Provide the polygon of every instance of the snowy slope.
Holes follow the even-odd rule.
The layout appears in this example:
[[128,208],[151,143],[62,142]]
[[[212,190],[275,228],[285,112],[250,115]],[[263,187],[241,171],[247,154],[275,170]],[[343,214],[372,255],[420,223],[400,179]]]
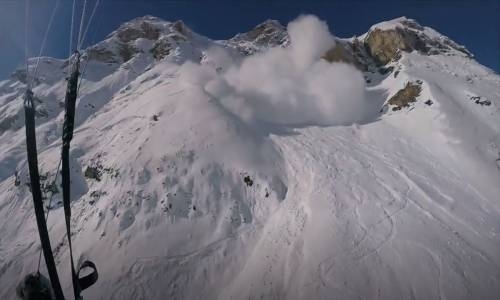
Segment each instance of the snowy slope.
[[[71,151],[74,247],[77,259],[89,258],[98,264],[100,281],[82,294],[89,299],[499,299],[500,293],[500,76],[459,51],[428,55],[417,52],[402,52],[399,59],[387,64],[385,74],[369,71],[363,74],[344,64],[303,60],[334,45],[310,19],[289,25],[290,41],[274,21],[263,23],[271,37],[292,45],[290,49],[274,48],[265,53],[267,38],[257,37],[258,43],[252,45],[254,34],[241,34],[228,41],[212,41],[193,32],[180,22],[169,23],[150,16],[127,22],[104,41],[86,50],[83,57],[92,57],[87,66],[77,106],[76,129]],[[0,299],[14,299],[14,288],[24,274],[36,270],[39,244],[33,212],[25,154],[22,102],[24,87],[22,70],[0,84]],[[65,61],[44,57],[34,92],[39,101],[37,123],[40,168],[47,197],[58,164],[65,84]],[[68,296],[71,284],[60,191],[54,195],[48,224],[59,273]],[[396,111],[387,101],[409,82],[418,82],[422,89],[415,102]],[[304,31],[306,37],[320,37],[304,43],[315,47],[292,47],[304,41],[293,38]],[[372,28],[391,29],[408,19],[397,19]],[[426,27],[426,33],[439,41],[442,35]],[[332,104],[325,105],[324,94],[331,95]],[[342,75],[353,80],[342,83]]]

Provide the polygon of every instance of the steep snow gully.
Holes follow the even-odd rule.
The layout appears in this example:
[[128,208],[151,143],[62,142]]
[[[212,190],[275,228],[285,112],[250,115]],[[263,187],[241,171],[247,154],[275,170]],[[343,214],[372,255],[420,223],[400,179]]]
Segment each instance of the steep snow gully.
[[[82,295],[87,299],[500,299],[500,76],[474,61],[468,52],[435,31],[404,17],[373,26],[367,34],[396,28],[416,32],[439,52],[399,51],[387,65],[380,66],[363,51],[352,53],[364,67],[320,59],[330,48],[341,46],[354,51],[355,39],[334,39],[325,23],[312,16],[302,16],[285,27],[271,20],[229,41],[212,41],[193,32],[181,22],[171,23],[149,16],[126,23],[100,43],[82,53],[89,61],[77,106],[77,119],[71,155],[72,179],[73,241],[77,259],[91,258],[99,266],[100,280]],[[24,88],[21,69],[9,79],[0,82],[0,299],[15,299],[15,287],[24,275],[36,269],[39,247],[27,172],[21,98]],[[61,205],[60,178],[52,185],[59,158],[63,110],[58,102],[64,97],[64,60],[42,58],[36,87],[39,158],[45,196],[55,193],[48,224],[58,269],[67,297],[71,290],[69,258]],[[412,98],[390,100],[406,93],[408,82],[417,87]]]

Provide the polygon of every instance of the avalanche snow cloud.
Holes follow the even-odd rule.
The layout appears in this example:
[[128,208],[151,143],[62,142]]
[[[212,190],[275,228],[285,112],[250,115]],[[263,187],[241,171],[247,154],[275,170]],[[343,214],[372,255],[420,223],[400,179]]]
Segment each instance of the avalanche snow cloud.
[[262,121],[283,125],[328,125],[352,123],[363,120],[374,109],[366,102],[365,91],[365,82],[362,74],[351,65],[340,63],[329,63],[321,58],[328,50],[335,46],[335,41],[326,23],[311,15],[298,17],[287,25],[291,43],[290,47],[285,48],[277,47],[239,61],[234,60],[220,48],[209,51],[218,65],[225,67],[224,74],[219,74],[212,68],[187,62],[181,69],[181,76],[185,81],[199,86],[208,94],[221,102],[226,109],[239,116],[247,123]]
[[[500,77],[460,51],[448,48],[449,39],[404,17],[373,26],[369,33],[353,39],[333,39],[325,23],[312,16],[302,16],[285,28],[271,20],[259,25],[263,38],[276,37],[269,45],[245,33],[227,41],[214,41],[193,32],[182,23],[146,16],[123,24],[107,38],[82,52],[83,57],[91,57],[81,84],[71,155],[72,189],[72,232],[76,260],[89,258],[98,265],[100,280],[83,294],[84,299],[426,299],[500,299],[500,185]],[[0,299],[15,299],[15,287],[25,274],[36,270],[40,248],[29,185],[22,104],[25,89],[22,70],[0,84]],[[65,61],[47,57],[41,60],[38,82],[32,89],[37,98],[37,143],[44,190],[48,202],[60,157],[60,132],[65,109],[58,104],[66,92]],[[366,36],[376,28],[413,30],[432,38],[435,54],[403,51],[382,70],[364,51]],[[61,192],[54,194],[48,226],[64,291],[71,293],[71,277]],[[327,64],[320,56],[336,44],[350,51],[355,42],[361,47],[362,74],[347,64]],[[409,82],[422,86],[420,93],[408,107],[382,107]]]

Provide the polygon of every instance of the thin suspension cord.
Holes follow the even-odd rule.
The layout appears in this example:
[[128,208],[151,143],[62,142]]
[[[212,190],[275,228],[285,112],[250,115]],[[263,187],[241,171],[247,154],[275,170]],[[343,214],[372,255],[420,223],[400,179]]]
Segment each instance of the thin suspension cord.
[[[82,73],[80,77],[80,79],[77,90],[77,94],[79,94],[80,89],[83,84],[83,80],[86,73],[87,66],[90,60],[90,57],[87,55],[85,62],[83,66]],[[98,30],[100,24],[99,19],[95,26],[95,28],[91,37],[91,42],[93,42]],[[94,9],[96,8],[98,3],[97,3]],[[89,21],[89,25],[90,23],[92,21]],[[100,2],[100,0],[97,1]]]
[[57,0],[48,23],[44,36],[39,53],[38,55],[33,74],[33,79],[34,81],[37,76],[38,68],[41,56],[42,56],[45,46],[48,36],[48,32],[49,34],[54,19],[59,5],[61,0]]
[[77,91],[77,93],[78,95],[83,81],[83,78],[86,72],[88,61],[89,63],[89,58],[87,57],[83,66],[82,72],[80,78],[80,80],[78,84]]
[[83,26],[85,17],[87,2],[87,0],[85,0],[84,3],[81,16],[79,29],[78,34],[77,45],[77,49],[75,50],[80,50],[80,46],[81,36],[83,32],[82,31]]
[[[29,72],[28,57],[28,44],[29,40],[28,37],[30,4],[30,0],[25,0],[25,54],[26,74],[26,78],[27,90],[29,91],[31,87],[30,86]],[[37,60],[35,68],[32,79],[36,77],[37,70],[41,55],[43,52],[49,31],[54,18],[57,7],[59,3],[59,0],[57,0],[56,5],[53,10],[51,17],[48,24]],[[41,272],[40,271],[41,257],[43,247],[41,247],[39,253],[38,263],[37,268],[37,273]],[[53,190],[49,202],[49,208],[54,194]],[[45,221],[47,220],[49,211],[48,209],[46,214]],[[54,180],[54,182],[57,177],[57,173],[59,172],[59,165]],[[61,162],[60,160],[59,164],[60,166]]]
[[[41,54],[42,54],[50,28],[56,13],[60,0],[57,0],[47,27],[38,58],[35,69],[35,73],[36,75]],[[71,59],[73,38],[74,24],[74,19],[76,6],[76,2],[77,1],[73,0],[72,11],[70,32],[69,51],[69,56],[68,61]],[[47,210],[45,220],[47,222],[50,213],[50,209],[54,194],[54,191],[51,191],[51,196],[50,196]],[[59,173],[62,160],[62,158],[60,158],[54,177],[51,184],[53,185],[56,183],[57,177]],[[42,250],[40,248],[37,269],[38,273],[40,268],[41,262],[41,258]],[[68,62],[68,66],[70,66],[70,62]],[[28,1],[30,0],[25,0]]]
[[78,84],[77,90],[77,94],[79,93],[80,89],[81,86],[83,81],[83,77],[85,74],[87,65],[89,60],[88,59],[84,62],[86,63],[83,65],[82,73],[80,77],[80,80]]
[[86,36],[91,24],[97,9],[100,3],[100,0],[97,0],[95,4],[93,9],[86,27],[82,36],[82,38],[79,44],[79,48],[81,48],[82,47]]
[[29,81],[29,76],[28,57],[28,39],[29,19],[29,8],[30,0],[25,0],[25,57],[26,77],[26,82],[28,90],[30,88]]
[[[78,84],[77,90],[77,94],[78,94],[82,85],[83,80],[83,76],[85,75],[88,62],[90,61],[87,59],[84,64],[81,76],[81,79]],[[56,173],[54,178],[53,183],[55,183],[59,172],[62,160],[62,156],[59,161]],[[54,193],[52,191],[49,201],[49,209],[51,204]],[[40,266],[41,256],[41,251],[40,249],[38,265],[38,270]],[[50,211],[48,208],[46,216],[46,221],[48,220],[48,216],[49,216]],[[72,236],[68,236],[68,239],[72,238],[70,237]]]
[[[72,11],[71,21],[70,28],[70,35],[69,52],[68,59],[71,58],[72,52],[73,52],[73,48],[72,43],[73,45],[73,38],[74,24],[75,10],[76,2],[77,1],[73,0]],[[68,66],[70,65],[68,61]],[[69,71],[69,68],[68,69]]]
[[[50,209],[54,193],[55,192],[51,191],[51,195],[49,199],[48,207],[45,219],[47,223],[48,219],[51,210]],[[52,181],[52,184],[56,184],[57,177],[59,173],[62,160],[62,156],[59,160],[58,166]],[[39,271],[41,260],[42,249],[40,249],[38,263],[38,267],[37,269],[39,273]],[[82,77],[85,73],[88,61],[86,61],[81,75]],[[78,85],[77,92],[78,93],[82,84],[82,80],[81,79]]]
[[[85,0],[79,31],[78,43],[77,44],[77,49],[80,48],[87,33],[100,1],[101,0],[97,0],[90,17],[82,37],[82,33],[83,21],[85,13],[87,0]],[[56,13],[60,0],[57,0],[55,7],[54,7],[47,27],[45,33],[35,67],[33,78],[36,78],[41,55],[42,55],[48,35]],[[26,8],[25,14],[26,18],[25,25],[25,50],[26,72],[28,77],[28,36],[29,4],[29,0],[25,0]],[[73,2],[70,39],[70,48],[69,59],[71,58],[71,54],[73,38],[75,7],[75,0]],[[52,189],[47,209],[45,220],[47,222],[50,212],[51,204],[55,193]],[[59,174],[62,158],[60,158],[55,174],[51,183],[52,185],[56,184],[58,174]],[[40,269],[42,249],[40,249],[37,268],[38,273]],[[83,68],[82,77],[85,73],[88,62],[87,59]],[[79,91],[82,83],[80,80],[77,90]],[[28,87],[29,89],[29,81],[27,78]],[[72,237],[68,236],[68,240]]]

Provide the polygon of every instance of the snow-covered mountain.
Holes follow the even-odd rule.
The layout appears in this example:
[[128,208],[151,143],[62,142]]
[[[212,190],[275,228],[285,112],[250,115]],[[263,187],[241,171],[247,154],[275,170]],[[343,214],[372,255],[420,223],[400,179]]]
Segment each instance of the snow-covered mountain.
[[[169,22],[148,15],[123,24],[105,40],[83,51],[83,73],[71,155],[72,179],[73,241],[77,259],[91,258],[99,268],[100,280],[83,294],[85,299],[496,299],[500,298],[500,76],[476,62],[468,50],[432,29],[404,17],[374,25],[362,36],[343,39],[330,36],[325,25],[310,15],[285,26],[270,20],[226,41],[215,41],[191,31],[182,21]],[[15,287],[25,274],[36,270],[40,248],[30,191],[26,158],[22,98],[28,76],[21,68],[0,84],[0,299],[15,299]],[[36,100],[39,159],[43,188],[50,213],[48,224],[58,268],[67,296],[71,286],[69,260],[61,205],[60,178],[53,184],[59,161],[67,60],[43,57],[34,83]],[[54,191],[54,199],[49,208],[48,200]]]

